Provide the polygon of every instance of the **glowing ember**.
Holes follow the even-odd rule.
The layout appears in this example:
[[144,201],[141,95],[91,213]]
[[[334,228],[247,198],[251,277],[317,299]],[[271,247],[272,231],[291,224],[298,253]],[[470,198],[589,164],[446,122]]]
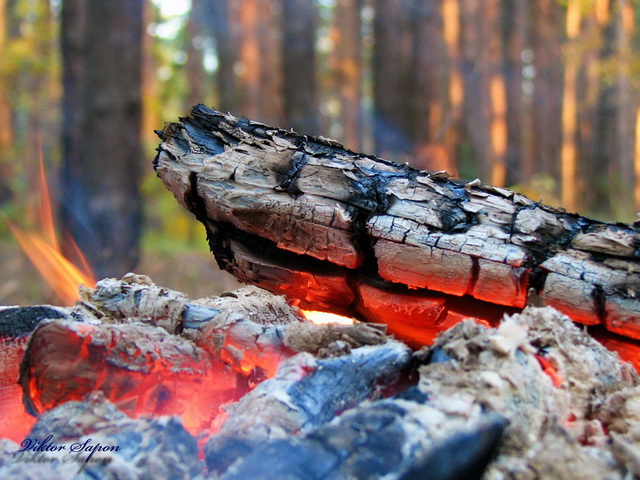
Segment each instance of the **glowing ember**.
[[327,312],[313,311],[301,310],[303,314],[306,318],[314,323],[319,324],[328,324],[330,323],[346,325],[352,325],[356,321],[352,318],[340,315]]
[[41,232],[28,232],[11,223],[9,225],[21,247],[47,283],[59,297],[64,305],[72,305],[78,298],[78,287],[82,284],[90,287],[94,286],[96,281],[86,261],[75,243],[70,242],[82,264],[81,269],[75,265],[62,254],[56,234],[53,219],[51,201],[43,164],[42,155],[40,161],[40,179],[41,201],[39,212]]

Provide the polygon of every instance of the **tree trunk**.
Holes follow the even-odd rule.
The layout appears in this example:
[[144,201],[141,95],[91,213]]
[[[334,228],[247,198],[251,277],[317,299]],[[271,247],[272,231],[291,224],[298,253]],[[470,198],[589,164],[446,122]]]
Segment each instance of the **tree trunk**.
[[464,91],[463,78],[461,70],[460,43],[460,8],[458,0],[443,0],[442,6],[444,38],[448,49],[449,63],[448,81],[449,85],[448,92],[448,104],[447,117],[443,126],[445,130],[445,148],[448,161],[447,171],[457,177],[457,160],[460,138],[460,132],[462,128],[462,111],[464,100]]
[[411,147],[405,131],[406,115],[403,92],[406,87],[408,62],[410,47],[409,23],[406,19],[410,0],[375,0],[373,67],[374,136],[375,142],[375,154],[398,161],[411,154]]
[[[13,124],[12,111],[9,99],[8,79],[6,72],[0,76],[0,204],[7,202],[11,199],[12,195],[9,181],[12,177],[12,169],[9,154],[13,141]],[[8,17],[7,13],[8,4],[7,0],[0,0],[0,55],[4,57],[7,37],[7,27]]]
[[533,4],[533,34],[532,38],[533,52],[533,62],[536,72],[533,82],[533,150],[537,158],[537,168],[535,173],[540,173],[551,178],[559,178],[557,167],[560,156],[562,127],[561,123],[562,113],[562,69],[563,61],[561,49],[563,35],[564,17],[563,9],[556,0],[536,0]]
[[317,21],[317,12],[315,3],[307,0],[287,0],[282,3],[282,60],[283,82],[283,101],[286,126],[310,134],[322,134],[321,127],[319,120],[319,98],[315,49]]
[[339,0],[336,5],[331,36],[335,48],[332,58],[332,68],[336,90],[340,104],[340,122],[342,129],[341,139],[347,147],[357,151],[362,148],[362,114],[361,110],[362,96],[362,51],[361,12],[363,5],[363,0],[350,1],[346,0]]
[[186,48],[187,58],[185,66],[188,87],[185,101],[188,108],[199,103],[203,103],[208,104],[207,99],[207,75],[204,66],[203,44],[201,44],[204,32],[203,27],[203,4],[202,0],[192,0],[192,4],[186,29]]
[[203,0],[203,16],[208,33],[214,38],[218,60],[218,66],[216,82],[217,90],[217,101],[223,111],[240,111],[237,82],[235,71],[235,66],[238,59],[238,48],[237,35],[231,25],[229,0]]
[[640,339],[640,303],[635,294],[640,266],[636,251],[640,233],[634,226],[604,224],[532,202],[528,198],[505,189],[449,180],[446,175],[424,172],[345,150],[340,144],[319,138],[309,139],[284,131],[228,116],[199,105],[182,124],[167,124],[155,166],[167,189],[206,226],[210,243],[220,265],[243,281],[300,299],[306,304],[336,310],[357,309],[365,318],[411,322],[418,317],[402,309],[412,309],[434,319],[434,323],[402,326],[404,338],[421,339],[434,333],[428,328],[445,325],[470,314],[495,321],[505,310],[522,309],[530,298],[538,298],[579,322],[591,325],[604,324],[609,330]]
[[65,151],[62,172],[62,221],[88,259],[98,276],[112,276],[130,271],[138,261],[142,207],[138,189],[141,176],[141,151],[139,137],[141,117],[141,79],[142,1],[89,2],[84,0],[73,0],[63,3],[63,23],[62,34],[64,69],[64,141]]
[[[577,127],[577,93],[578,55],[571,55],[565,62],[564,82],[562,108],[562,129],[561,168],[561,182],[562,206],[574,212],[578,207],[577,182],[577,147],[576,143]],[[566,33],[570,48],[576,48],[575,42],[580,36],[581,6],[579,0],[569,0],[567,5],[566,24]]]

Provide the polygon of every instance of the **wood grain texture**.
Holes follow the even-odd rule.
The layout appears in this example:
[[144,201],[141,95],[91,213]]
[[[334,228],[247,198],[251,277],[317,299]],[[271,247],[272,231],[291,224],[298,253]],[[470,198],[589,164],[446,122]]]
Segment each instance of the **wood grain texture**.
[[402,295],[412,292],[443,299],[448,313],[452,308],[475,310],[478,317],[490,304],[515,309],[523,308],[532,294],[577,321],[588,325],[603,324],[611,331],[640,340],[640,231],[637,225],[603,223],[538,203],[507,189],[452,179],[445,173],[423,171],[346,149],[336,142],[320,137],[309,137],[232,116],[198,104],[189,117],[165,125],[154,166],[168,190],[205,225],[211,247],[220,265],[241,280],[300,299],[302,303],[337,311],[351,311],[360,303],[361,284],[375,282],[381,293],[398,292]]

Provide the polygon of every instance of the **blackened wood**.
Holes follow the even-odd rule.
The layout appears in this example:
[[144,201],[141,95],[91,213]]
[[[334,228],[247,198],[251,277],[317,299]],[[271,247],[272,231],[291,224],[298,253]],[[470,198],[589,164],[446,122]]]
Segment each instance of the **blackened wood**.
[[99,392],[94,392],[79,402],[68,402],[43,414],[27,436],[33,444],[45,442],[45,446],[64,447],[64,450],[50,450],[17,452],[21,448],[16,444],[5,444],[0,451],[0,477],[20,480],[26,480],[34,477],[62,479],[71,478],[82,480],[104,480],[116,478],[149,478],[166,480],[203,478],[203,464],[198,459],[198,446],[195,438],[186,431],[177,418],[167,417],[132,419],[119,410]]
[[465,479],[480,479],[494,454],[505,426],[504,420],[494,418],[464,431],[456,432],[443,442],[433,442],[427,430],[419,427],[411,417],[412,412],[405,403],[388,401],[375,403],[347,413],[336,422],[321,428],[302,439],[294,437],[275,441],[260,447],[222,478],[226,480],[237,480],[249,478],[258,480],[275,478],[291,480],[352,479],[421,479],[430,478],[442,480]]
[[0,310],[0,337],[11,338],[23,338],[31,334],[40,321],[47,319],[62,319],[69,318],[69,314],[60,308],[45,306],[34,306],[32,307],[25,307],[5,308]]
[[378,397],[397,388],[404,388],[409,380],[412,357],[408,348],[397,342],[390,342],[383,345],[359,348],[346,355],[333,358],[318,359],[308,354],[300,354],[284,363],[275,377],[257,386],[230,409],[230,416],[217,434],[209,440],[205,448],[206,461],[210,471],[223,472],[231,465],[265,442],[288,435],[311,431],[331,420],[337,415],[367,399]]
[[636,226],[603,223],[534,202],[510,190],[450,179],[446,174],[420,171],[375,157],[352,152],[331,140],[301,135],[221,113],[201,105],[194,107],[191,116],[165,126],[155,168],[168,189],[205,224],[211,247],[221,266],[245,281],[335,310],[348,310],[358,303],[358,286],[364,275],[419,291],[438,291],[452,298],[472,297],[481,302],[522,309],[530,292],[580,323],[604,325],[611,331],[640,339],[640,232]]

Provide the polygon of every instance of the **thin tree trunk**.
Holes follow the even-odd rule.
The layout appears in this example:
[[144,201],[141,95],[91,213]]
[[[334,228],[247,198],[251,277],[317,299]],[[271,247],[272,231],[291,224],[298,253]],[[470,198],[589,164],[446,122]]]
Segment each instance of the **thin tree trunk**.
[[203,16],[203,9],[202,0],[192,0],[192,4],[186,29],[186,48],[187,58],[185,66],[185,70],[188,88],[187,90],[185,110],[187,111],[196,104],[201,103],[207,104],[207,78],[204,66],[204,57],[201,42],[204,34],[202,22]]
[[[577,55],[568,55],[565,61],[562,113],[562,131],[563,137],[561,153],[561,198],[563,207],[574,212],[578,208],[577,183],[577,148],[576,144],[577,122],[577,93],[576,89],[579,59]],[[579,0],[569,0],[567,5],[566,26],[566,34],[570,46],[575,48],[575,43],[580,34],[581,12],[581,5]]]
[[557,166],[560,155],[562,127],[561,123],[562,103],[562,69],[563,61],[561,47],[563,34],[564,18],[563,10],[556,0],[535,0],[533,4],[533,34],[532,39],[534,63],[535,70],[532,114],[533,120],[533,150],[537,158],[537,164],[536,173],[541,173],[548,177],[557,178]]
[[362,57],[361,10],[364,4],[363,0],[338,0],[335,8],[333,24],[331,35],[334,46],[334,53],[332,59],[332,68],[340,106],[340,122],[342,129],[341,139],[347,147],[356,150],[362,150],[362,114],[361,110],[362,94]]
[[[160,116],[161,107],[160,103],[162,102],[159,90],[159,84],[156,73],[156,60],[153,50],[154,39],[150,33],[146,31],[143,34],[143,56],[141,69],[142,71],[142,109],[141,138],[150,143],[156,137],[154,132],[162,123]],[[145,25],[150,24],[153,20],[153,5],[149,2],[145,2],[143,6],[143,20]]]
[[616,118],[615,131],[615,149],[612,153],[611,161],[609,165],[610,175],[614,187],[611,192],[616,208],[615,213],[618,218],[632,218],[633,206],[632,199],[634,187],[634,178],[633,137],[635,117],[635,107],[638,103],[632,95],[631,76],[631,45],[634,22],[634,15],[633,6],[630,0],[614,0],[612,3],[615,34],[616,74],[615,79]]
[[409,0],[375,0],[373,66],[374,88],[374,127],[375,149],[376,154],[388,158],[399,160],[411,154],[411,144],[407,140],[405,129],[406,118],[405,118],[403,93],[406,87],[407,63],[410,40],[406,15]]
[[485,30],[487,50],[487,68],[489,68],[489,96],[491,109],[490,130],[491,151],[490,164],[490,180],[493,185],[501,187],[506,185],[507,170],[506,165],[506,159],[508,139],[507,126],[507,95],[502,63],[502,32],[500,18],[500,0],[490,0],[485,4],[486,11],[483,17],[486,22]]
[[505,162],[507,170],[507,184],[513,184],[525,181],[528,167],[531,163],[531,152],[528,146],[525,129],[527,113],[523,91],[523,62],[522,55],[528,44],[529,39],[528,16],[528,0],[509,0],[503,2],[505,26],[505,59],[504,66],[507,101],[506,121],[508,125],[508,142]]
[[578,165],[578,176],[577,180],[583,207],[591,211],[596,211],[602,205],[607,203],[603,198],[607,196],[605,183],[593,181],[598,178],[606,178],[606,169],[598,160],[598,144],[597,133],[599,100],[602,87],[600,71],[600,46],[602,45],[604,28],[608,22],[608,6],[609,0],[595,0],[593,13],[584,17],[582,24],[581,43],[593,46],[585,51],[581,59],[581,65],[578,81],[578,98],[580,99],[578,113],[578,157],[580,161]]
[[[12,177],[12,170],[9,156],[13,141],[13,125],[12,110],[9,98],[8,80],[6,72],[0,78],[0,204],[10,200],[12,195],[8,180]],[[8,0],[0,0],[0,57],[4,57],[7,42]]]
[[442,0],[414,0],[409,13],[411,20],[411,55],[409,61],[408,77],[409,81],[404,91],[405,111],[408,117],[407,132],[413,147],[413,165],[419,168],[435,171],[450,170],[444,143],[443,117],[446,100],[446,88],[444,70],[446,64],[447,48],[443,36]]
[[215,42],[218,61],[218,67],[216,81],[217,102],[221,110],[228,111],[240,111],[237,82],[235,68],[238,57],[238,45],[237,32],[231,26],[231,16],[229,0],[202,0],[204,24],[208,35],[213,37]]
[[315,46],[317,22],[317,12],[315,3],[307,0],[285,0],[282,5],[282,58],[283,80],[283,101],[286,126],[291,127],[298,131],[310,134],[322,134],[319,118],[319,98]]
[[449,102],[447,118],[444,125],[445,131],[445,146],[448,162],[447,171],[453,175],[457,175],[457,159],[460,137],[460,131],[462,127],[462,111],[464,100],[464,87],[460,61],[460,9],[458,0],[443,0],[443,32],[449,55],[449,80],[448,96]]
[[504,184],[505,171],[504,158],[506,154],[506,94],[501,72],[501,49],[498,18],[498,1],[482,2],[478,0],[463,0],[461,3],[463,63],[463,72],[465,76],[465,117],[466,131],[471,143],[476,164],[476,171],[481,178],[492,181],[499,186]]
[[86,256],[98,276],[117,276],[129,271],[137,264],[142,213],[139,189],[142,156],[139,135],[141,118],[142,0],[115,0],[108,2],[95,2],[83,0],[63,2],[63,46],[65,99],[64,104],[65,152],[62,173],[62,222]]

